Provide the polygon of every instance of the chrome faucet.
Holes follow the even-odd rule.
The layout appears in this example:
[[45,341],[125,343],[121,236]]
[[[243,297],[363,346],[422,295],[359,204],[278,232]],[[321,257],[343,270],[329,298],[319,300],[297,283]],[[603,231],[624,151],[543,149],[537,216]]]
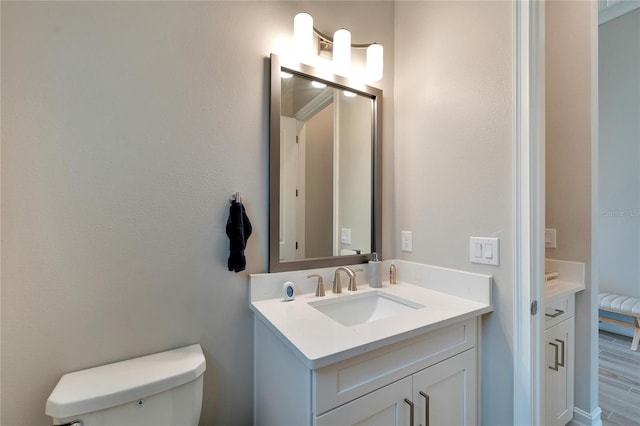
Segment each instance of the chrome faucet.
[[355,282],[355,274],[350,268],[346,267],[339,267],[335,269],[332,291],[334,293],[342,293],[342,288],[340,278],[340,271],[344,271],[349,277],[349,285],[348,290],[353,291],[357,290]]

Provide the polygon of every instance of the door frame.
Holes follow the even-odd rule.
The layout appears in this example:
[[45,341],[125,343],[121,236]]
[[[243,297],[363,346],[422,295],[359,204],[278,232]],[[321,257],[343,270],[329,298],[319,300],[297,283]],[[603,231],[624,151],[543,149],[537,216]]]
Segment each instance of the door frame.
[[[543,316],[544,308],[543,285],[544,281],[545,164],[545,2],[536,0],[513,0],[514,104],[513,154],[514,176],[514,317],[513,341],[514,381],[513,425],[543,424],[545,408],[542,393],[544,387]],[[588,315],[590,335],[589,387],[587,412],[575,406],[572,424],[601,425],[600,410],[597,403],[598,387],[598,320],[598,268],[596,231],[598,219],[598,192],[597,188],[598,158],[598,95],[597,91],[598,77],[597,54],[592,54],[590,67],[592,95],[591,130],[591,151],[592,155],[591,192],[591,275],[588,292],[590,311]],[[592,3],[592,20],[596,30],[591,32],[591,52],[597,52],[597,3]],[[537,315],[531,315],[531,303],[537,300]]]
[[[545,177],[544,122],[545,116],[544,75],[545,61],[544,38],[544,2],[513,0],[514,98],[513,158],[514,168],[514,328],[513,332],[514,344],[514,388],[513,425],[543,424],[544,412],[542,393],[542,373],[544,357],[542,342],[544,302],[542,287],[544,280],[544,241],[543,237],[545,204],[544,193]],[[537,305],[535,314],[533,304]]]

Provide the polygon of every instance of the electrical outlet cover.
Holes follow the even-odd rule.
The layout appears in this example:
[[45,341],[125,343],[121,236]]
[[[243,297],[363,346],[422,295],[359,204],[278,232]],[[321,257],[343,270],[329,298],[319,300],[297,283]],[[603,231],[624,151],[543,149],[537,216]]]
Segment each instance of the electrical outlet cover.
[[351,244],[351,229],[349,228],[341,228],[341,243],[344,244]]
[[401,250],[405,252],[412,252],[412,231],[402,231],[401,234]]

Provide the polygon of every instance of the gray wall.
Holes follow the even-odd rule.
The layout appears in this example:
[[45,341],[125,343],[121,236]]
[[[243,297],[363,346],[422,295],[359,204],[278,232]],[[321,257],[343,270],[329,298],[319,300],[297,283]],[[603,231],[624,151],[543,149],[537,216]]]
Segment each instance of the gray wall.
[[597,52],[592,51],[592,43],[597,43],[597,7],[595,3],[576,1],[546,1],[546,11],[546,118],[546,228],[557,228],[557,249],[546,249],[546,258],[583,262],[586,266],[586,290],[576,295],[576,343],[575,406],[588,414],[597,408],[597,312],[594,308],[598,294],[597,277],[592,276],[592,235],[593,181],[594,177],[592,149],[597,136],[594,131],[597,127],[592,118],[597,107],[597,96],[590,90],[597,76]]
[[[393,257],[494,275],[494,312],[483,319],[483,424],[512,424],[513,391],[512,356],[513,335],[512,40],[512,7],[509,2],[268,2],[160,3],[2,3],[2,425],[45,425],[44,402],[60,375],[70,371],[200,341],[208,358],[202,424],[249,424],[252,416],[252,317],[247,307],[247,273],[267,271],[268,159],[268,54],[291,35],[292,17],[302,9],[312,13],[320,30],[329,33],[343,25],[353,31],[354,43],[375,40],[385,45],[384,111],[383,258]],[[227,241],[224,230],[230,193],[242,191],[255,229],[247,251],[249,270],[238,275],[226,271]],[[468,263],[468,239],[470,235],[500,237],[502,254],[499,268]],[[400,230],[414,231],[414,253],[400,252]]]
[[[512,5],[507,2],[396,2],[396,23],[395,164],[395,226],[393,238],[397,258],[494,275],[493,297],[495,311],[482,319],[482,423],[486,425],[509,425],[513,423],[513,283],[512,89]],[[469,262],[469,236],[499,237],[501,246],[500,267],[476,265]],[[400,251],[400,234],[402,230],[413,231],[413,253]]]
[[[640,297],[640,68],[640,8],[599,26],[599,108],[600,116],[599,139],[599,195],[598,256],[600,260],[600,291],[636,297]],[[631,335],[633,330],[620,328]]]
[[[385,46],[387,69],[381,83],[390,112],[393,104],[393,4],[385,2],[63,2],[2,2],[2,179],[2,425],[50,425],[44,414],[45,400],[62,373],[198,342],[207,355],[202,424],[250,424],[252,420],[252,319],[247,300],[248,273],[267,271],[268,225],[268,56],[282,40],[291,38],[293,16],[303,9],[313,14],[321,31],[329,32],[343,26],[352,30],[355,41],[377,40]],[[229,195],[240,190],[255,229],[247,248],[248,270],[237,275],[226,270],[228,240],[225,234]],[[389,201],[393,172],[392,165],[386,164],[385,198]],[[391,142],[393,122],[385,117],[385,138]],[[383,228],[389,233],[392,214],[387,214]]]

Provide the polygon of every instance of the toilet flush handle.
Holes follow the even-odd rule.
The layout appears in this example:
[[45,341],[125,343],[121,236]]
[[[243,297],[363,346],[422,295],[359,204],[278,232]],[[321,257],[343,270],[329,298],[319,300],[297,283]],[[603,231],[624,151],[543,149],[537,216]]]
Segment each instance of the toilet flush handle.
[[60,425],[53,425],[56,426],[83,426],[83,425],[81,420],[77,420],[72,422]]

